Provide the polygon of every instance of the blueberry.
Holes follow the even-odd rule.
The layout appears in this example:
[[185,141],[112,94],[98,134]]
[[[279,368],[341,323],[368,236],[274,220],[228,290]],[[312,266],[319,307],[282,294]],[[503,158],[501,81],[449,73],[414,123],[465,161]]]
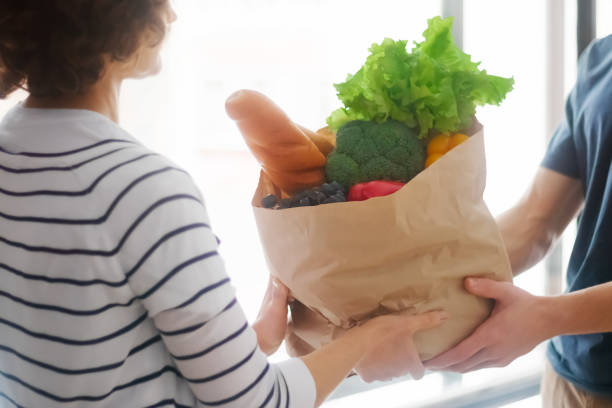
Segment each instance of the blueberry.
[[342,202],[346,201],[346,198],[344,192],[340,191],[337,192],[337,193],[332,196],[335,197],[340,201],[338,202]]
[[336,195],[332,195],[323,201],[322,204],[325,204],[336,203],[344,201],[344,200],[337,196]]
[[311,206],[312,204],[312,203],[309,197],[304,197],[300,199],[298,203],[299,206]]
[[262,199],[261,204],[264,208],[272,208],[277,204],[278,200],[278,199],[274,194],[270,194]]
[[312,200],[318,204],[322,203],[322,202],[329,196],[324,193],[320,191],[314,191],[311,197]]
[[290,206],[297,206],[302,197],[298,195],[294,195],[287,199],[290,200]]
[[290,208],[292,203],[290,198],[284,198],[286,199],[282,199],[279,204],[279,209],[283,209]]
[[328,183],[321,184],[320,191],[329,196],[334,194],[336,190],[332,185]]
[[329,185],[333,188],[334,192],[341,191],[344,193],[345,190],[343,186],[339,183],[335,181],[334,181]]

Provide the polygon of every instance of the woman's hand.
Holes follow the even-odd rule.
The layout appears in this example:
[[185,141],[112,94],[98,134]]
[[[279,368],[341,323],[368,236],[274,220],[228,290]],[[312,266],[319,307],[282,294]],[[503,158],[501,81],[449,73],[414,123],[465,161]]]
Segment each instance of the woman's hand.
[[465,283],[466,289],[471,293],[478,296],[495,300],[495,306],[489,318],[477,328],[473,334],[448,351],[424,364],[427,369],[453,371],[462,373],[488,367],[504,367],[518,357],[530,351],[541,342],[557,334],[554,327],[557,321],[547,302],[547,298],[534,296],[510,283],[478,278],[466,278]]
[[445,312],[430,312],[422,315],[401,314],[380,316],[372,319],[363,325],[349,330],[342,336],[308,355],[301,357],[313,376],[317,389],[316,406],[320,405],[325,399],[354,368],[366,381],[385,380],[411,373],[415,378],[422,378],[424,369],[413,344],[412,336],[415,332],[435,327],[448,318]]
[[257,335],[258,344],[261,350],[267,355],[273,354],[279,347],[284,339],[287,326],[287,320],[289,292],[288,288],[275,278],[270,276],[269,283],[261,305],[259,313],[253,325],[253,328]]
[[393,378],[409,374],[416,379],[422,378],[424,374],[424,368],[413,342],[413,336],[416,332],[433,328],[438,326],[448,319],[447,312],[436,311],[418,315],[405,314],[380,316],[367,322],[362,328],[370,331],[370,345],[357,365],[355,370],[365,382],[380,380],[389,380]]

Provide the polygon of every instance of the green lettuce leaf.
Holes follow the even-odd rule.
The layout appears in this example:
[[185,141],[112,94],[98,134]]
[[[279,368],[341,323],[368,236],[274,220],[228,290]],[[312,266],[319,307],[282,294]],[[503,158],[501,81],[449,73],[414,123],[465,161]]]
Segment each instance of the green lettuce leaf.
[[428,20],[428,27],[423,33],[424,41],[415,44],[410,53],[406,49],[407,41],[386,38],[379,44],[373,44],[365,64],[353,75],[348,75],[346,81],[335,85],[338,97],[345,106],[331,113],[326,122],[334,132],[346,122],[353,120],[372,120],[380,123],[390,118],[405,123],[408,127],[419,127],[419,137],[426,138],[431,128],[440,131],[455,131],[469,126],[476,110],[476,106],[488,104],[499,105],[507,93],[513,89],[514,79],[489,75],[478,67],[480,63],[475,62],[455,45],[452,35],[452,17],[444,19],[436,17]]

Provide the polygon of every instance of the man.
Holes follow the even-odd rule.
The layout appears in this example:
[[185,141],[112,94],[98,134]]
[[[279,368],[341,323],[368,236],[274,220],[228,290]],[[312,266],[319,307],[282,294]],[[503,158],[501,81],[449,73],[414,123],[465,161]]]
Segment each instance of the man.
[[541,260],[567,226],[580,211],[577,235],[567,271],[567,293],[559,296],[537,297],[509,284],[484,279],[468,278],[465,282],[466,289],[473,294],[496,300],[495,307],[490,317],[469,337],[447,352],[428,362],[426,366],[432,369],[466,372],[482,368],[505,366],[543,341],[552,338],[547,350],[548,364],[542,387],[544,407],[612,407],[612,35],[591,44],[580,58],[577,82],[567,101],[565,119],[555,133],[533,182],[526,194],[514,207],[499,217],[498,221],[515,276]]

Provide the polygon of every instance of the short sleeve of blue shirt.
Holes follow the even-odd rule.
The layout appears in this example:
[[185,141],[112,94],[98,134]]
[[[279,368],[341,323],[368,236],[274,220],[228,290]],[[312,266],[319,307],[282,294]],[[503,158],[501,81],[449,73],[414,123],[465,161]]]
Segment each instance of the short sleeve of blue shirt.
[[579,178],[580,174],[578,168],[576,147],[571,128],[573,120],[573,114],[574,92],[572,92],[566,103],[565,112],[565,117],[563,121],[556,130],[550,142],[545,156],[541,164],[544,167],[572,178]]

